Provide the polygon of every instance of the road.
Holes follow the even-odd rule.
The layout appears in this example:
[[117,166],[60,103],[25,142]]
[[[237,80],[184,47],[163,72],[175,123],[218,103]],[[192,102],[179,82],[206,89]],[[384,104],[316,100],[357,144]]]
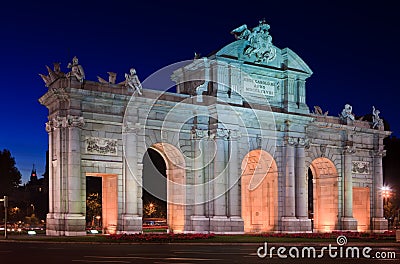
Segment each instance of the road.
[[[47,263],[52,264],[73,263],[77,264],[82,263],[178,263],[279,263],[322,263],[327,264],[340,262],[341,264],[352,263],[374,263],[378,262],[376,258],[347,259],[330,258],[326,251],[323,259],[295,259],[291,258],[283,259],[279,258],[276,251],[273,252],[272,258],[266,257],[261,259],[257,255],[257,250],[260,245],[233,245],[221,244],[215,245],[211,244],[207,245],[203,244],[199,245],[191,244],[104,244],[76,243],[57,243],[35,242],[0,242],[0,263],[8,264],[17,263],[38,263],[42,264]],[[395,259],[380,260],[380,263],[399,263],[400,257],[400,252],[399,247],[390,246],[388,247],[374,248],[370,253],[371,257],[376,251],[385,252],[396,252]],[[317,255],[321,252],[319,247],[317,250]],[[259,253],[263,253],[262,249]]]

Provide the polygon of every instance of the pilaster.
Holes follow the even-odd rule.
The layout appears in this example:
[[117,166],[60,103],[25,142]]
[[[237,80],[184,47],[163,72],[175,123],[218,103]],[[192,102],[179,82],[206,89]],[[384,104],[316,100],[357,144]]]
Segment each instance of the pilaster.
[[[284,175],[285,179],[284,192],[284,208],[282,220],[282,229],[289,232],[298,230],[298,220],[295,213],[295,146],[297,145],[297,141],[293,137],[285,136],[284,157]],[[289,125],[288,121],[286,125]]]
[[382,195],[383,179],[382,158],[385,156],[386,152],[385,150],[380,150],[376,151],[373,151],[373,171],[374,183],[373,187],[374,197],[373,196],[374,203],[374,207],[372,221],[372,226],[373,232],[385,232],[388,228],[388,221],[384,218],[383,209],[383,197]]
[[51,170],[50,178],[49,182],[51,182],[50,209],[47,219],[47,225],[46,234],[51,235],[64,236],[69,236],[86,235],[85,226],[85,201],[81,201],[83,196],[81,168],[81,145],[80,141],[81,135],[81,129],[85,124],[83,117],[77,116],[69,115],[65,117],[58,116],[49,121],[46,125],[46,129],[49,133],[52,143],[55,143],[55,149],[56,153],[51,152],[51,163],[55,170]]
[[299,138],[298,143],[296,147],[296,216],[299,221],[299,231],[312,231],[311,221],[308,217],[308,208],[307,203],[308,205],[307,184],[307,169],[305,163],[305,148],[309,148],[309,143],[308,139],[304,138]]
[[122,216],[122,226],[120,226],[118,232],[129,233],[137,233],[142,231],[142,217],[139,211],[139,205],[140,201],[138,195],[138,181],[139,173],[137,165],[137,142],[138,134],[141,129],[140,123],[133,123],[127,122],[123,128],[123,137],[125,149],[124,150],[124,176],[123,174],[124,185],[123,190],[124,194],[123,196],[125,200],[123,204],[124,204]]
[[344,181],[344,213],[342,219],[342,230],[357,231],[357,220],[353,216],[353,190],[352,167],[352,155],[357,151],[351,146],[345,146],[343,150],[343,162],[344,168],[343,172],[344,176],[343,175]]

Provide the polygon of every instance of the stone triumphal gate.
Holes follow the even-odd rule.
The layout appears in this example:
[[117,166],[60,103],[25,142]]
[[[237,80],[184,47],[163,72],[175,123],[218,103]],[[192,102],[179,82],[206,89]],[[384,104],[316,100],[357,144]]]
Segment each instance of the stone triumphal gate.
[[49,135],[50,209],[47,219],[47,235],[85,235],[86,195],[87,177],[100,177],[102,182],[102,217],[104,230],[109,233],[133,233],[142,231],[143,207],[143,184],[150,175],[143,174],[144,155],[151,149],[160,154],[166,165],[166,178],[150,178],[166,192],[167,208],[167,224],[172,232],[203,232],[226,233],[261,232],[328,232],[334,230],[385,231],[388,225],[383,216],[383,204],[380,190],[383,184],[382,173],[383,139],[391,133],[384,130],[378,109],[373,108],[374,122],[357,120],[348,103],[338,117],[329,115],[316,106],[312,112],[306,104],[306,80],[313,72],[298,55],[288,48],[280,49],[273,45],[267,24],[263,21],[251,29],[244,25],[232,31],[236,40],[208,57],[192,59],[176,67],[162,69],[176,84],[176,93],[166,92],[169,80],[162,81],[165,75],[150,77],[162,84],[154,90],[153,82],[140,82],[133,68],[125,77],[125,82],[116,83],[116,74],[110,71],[108,81],[100,77],[98,82],[86,80],[83,68],[75,57],[65,75],[57,62],[52,69],[48,67],[48,75],[41,75],[49,91],[39,99],[50,111],[46,128]]

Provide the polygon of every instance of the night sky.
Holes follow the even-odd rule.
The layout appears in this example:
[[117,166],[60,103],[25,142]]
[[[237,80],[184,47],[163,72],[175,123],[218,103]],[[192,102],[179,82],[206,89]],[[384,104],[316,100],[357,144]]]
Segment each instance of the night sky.
[[62,71],[67,72],[67,65],[75,54],[84,68],[87,80],[97,80],[97,75],[107,79],[107,71],[117,72],[117,82],[123,81],[123,76],[131,67],[135,67],[141,80],[161,68],[173,63],[193,58],[195,51],[205,56],[235,40],[229,32],[244,23],[253,28],[263,17],[271,27],[269,31],[273,39],[272,43],[279,48],[289,47],[307,63],[314,73],[307,83],[307,102],[311,110],[316,105],[336,117],[346,103],[351,103],[355,115],[371,114],[372,104],[381,111],[381,116],[389,122],[394,135],[399,136],[400,124],[398,120],[400,91],[398,69],[400,60],[399,22],[398,18],[400,4],[393,1],[246,1],[236,5],[231,1],[141,1],[3,1],[0,8],[0,43],[2,58],[1,75],[0,118],[2,127],[0,131],[0,149],[8,148],[16,160],[17,166],[23,175],[23,182],[27,181],[34,162],[40,176],[44,171],[47,136],[44,125],[47,120],[47,109],[37,101],[48,90],[37,73],[47,73],[45,65],[52,67],[52,62],[61,62]]

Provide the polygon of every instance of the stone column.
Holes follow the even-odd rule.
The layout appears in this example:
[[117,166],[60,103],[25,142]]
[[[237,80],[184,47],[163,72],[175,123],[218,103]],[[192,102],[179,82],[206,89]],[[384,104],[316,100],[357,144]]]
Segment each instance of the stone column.
[[122,217],[122,225],[119,229],[125,233],[136,233],[142,231],[142,218],[140,215],[138,205],[140,201],[138,185],[137,181],[139,180],[139,173],[137,161],[137,135],[140,130],[140,123],[133,124],[129,122],[123,126],[123,137],[125,149],[124,150],[124,181],[124,211]]
[[67,188],[67,192],[64,198],[67,198],[67,210],[65,216],[65,235],[69,236],[82,235],[86,235],[85,226],[85,218],[86,214],[83,210],[85,202],[81,171],[81,129],[84,125],[84,121],[83,117],[68,115],[67,117],[68,139],[68,152],[67,156],[68,160],[67,167],[68,174],[66,176]]
[[225,147],[226,139],[227,141],[229,135],[228,130],[221,128],[217,128],[215,132],[215,137],[214,141],[216,146],[215,155],[213,162],[214,165],[212,187],[213,185],[213,196],[212,196],[214,207],[213,216],[210,220],[210,226],[211,232],[220,233],[225,233],[231,231],[229,220],[227,216],[227,205],[226,201],[227,197],[227,169],[225,157],[227,149]]
[[237,131],[231,131],[230,135],[229,156],[228,162],[229,172],[228,182],[230,190],[229,191],[229,216],[234,217],[240,217],[240,204],[238,203],[240,195],[239,184],[240,179],[240,175],[239,166],[240,162],[238,159],[238,135]]
[[[213,183],[214,167],[212,162],[211,162],[214,156],[214,152],[215,148],[214,142],[211,138],[211,137],[208,136],[204,138],[203,147],[204,145],[204,150],[206,150],[204,154],[204,161],[206,166],[204,171],[205,175],[205,198],[207,202],[205,204],[205,215],[210,219],[213,215],[213,205],[214,207],[213,200],[213,187],[214,181]],[[208,230],[210,230],[209,227]]]
[[46,218],[46,235],[53,236],[60,236],[65,235],[64,222],[64,215],[66,211],[64,204],[68,200],[64,193],[66,193],[63,179],[64,175],[60,160],[65,159],[64,154],[66,152],[65,148],[65,144],[61,144],[64,139],[62,136],[62,130],[65,130],[66,124],[66,118],[57,116],[49,121],[46,125],[46,129],[49,133],[49,206],[49,212]]
[[241,216],[241,206],[239,202],[241,194],[241,191],[239,187],[241,172],[238,165],[242,163],[238,159],[238,142],[239,134],[237,130],[231,130],[230,133],[228,166],[229,170],[228,177],[229,193],[228,191],[229,199],[229,206],[228,213],[230,220],[231,232],[236,233],[244,233],[244,222]]
[[53,164],[57,161],[54,161],[53,152],[54,148],[53,144],[55,144],[55,140],[53,140],[54,134],[54,127],[53,123],[50,119],[46,124],[46,131],[48,132],[49,140],[49,154],[48,156],[49,160],[48,164],[49,168],[49,177],[48,182],[49,186],[48,190],[49,200],[49,211],[46,217],[46,235],[50,236],[53,235],[58,235],[57,233],[58,227],[56,227],[56,222],[54,218],[55,206],[55,194],[59,192],[55,188],[55,180],[58,177],[54,177],[53,174],[54,173]]
[[224,146],[225,144],[225,140],[227,135],[227,131],[223,129],[217,129],[216,138],[215,136],[216,151],[214,161],[214,216],[221,216],[226,217],[226,189],[227,191],[226,184],[226,173],[225,150]]
[[352,155],[356,152],[354,148],[350,146],[346,146],[343,151],[343,169],[344,195],[344,199],[343,208],[344,206],[342,221],[342,230],[348,230],[357,231],[357,220],[353,216],[353,189],[352,180],[353,182],[352,175]]
[[193,163],[194,171],[194,216],[191,216],[193,231],[203,233],[208,231],[209,225],[209,220],[205,216],[205,208],[207,199],[205,196],[205,182],[204,159],[205,151],[203,139],[207,135],[207,131],[196,128],[192,128],[192,141],[194,145],[194,159]]
[[284,210],[282,220],[282,225],[283,231],[298,231],[298,222],[295,216],[295,146],[297,143],[295,139],[291,137],[287,137],[285,141],[284,151],[284,170],[285,184],[284,189],[285,193],[284,200]]
[[49,187],[48,185],[49,203],[49,213],[50,215],[53,211],[54,213],[53,194],[54,190],[53,181],[53,176],[52,178],[53,172],[53,128],[51,122],[52,121],[50,121],[46,123],[46,130],[48,133],[49,147],[48,160],[49,158],[48,164],[49,168],[48,169],[49,176],[48,181]]
[[204,194],[204,181],[203,158],[204,152],[202,138],[203,134],[203,130],[196,130],[193,136],[194,150],[194,186],[195,184],[194,191],[195,195],[194,200],[195,201],[194,212],[195,216],[200,216],[204,217],[204,203],[205,199]]
[[374,204],[373,215],[373,232],[385,232],[388,228],[388,221],[384,218],[383,209],[383,200],[382,193],[383,181],[382,158],[385,154],[386,150],[373,151],[373,174],[374,172],[373,179],[374,180],[373,189],[374,194],[373,197]]
[[307,170],[305,162],[305,147],[308,147],[308,140],[303,138],[299,138],[299,142],[296,148],[296,215],[299,220],[300,227],[300,231],[311,231],[311,221],[308,217],[308,207],[307,184]]

